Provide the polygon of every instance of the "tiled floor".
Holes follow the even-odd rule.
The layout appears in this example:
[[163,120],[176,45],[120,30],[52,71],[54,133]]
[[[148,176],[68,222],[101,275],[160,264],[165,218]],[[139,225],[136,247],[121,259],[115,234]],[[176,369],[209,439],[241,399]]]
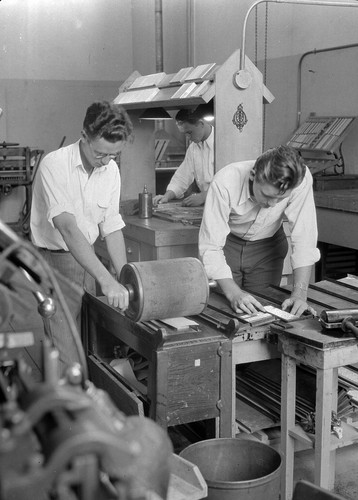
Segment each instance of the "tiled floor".
[[[358,444],[342,448],[337,450],[336,459],[336,469],[335,492],[338,493],[348,500],[358,500],[358,477],[357,473],[358,453]],[[41,317],[38,314],[35,306],[33,312],[26,317],[25,325],[20,326],[13,322],[11,326],[14,331],[32,331],[35,339],[35,346],[26,349],[26,359],[33,371],[33,378],[36,380],[41,380],[41,368],[42,364],[39,346],[43,339],[43,329]],[[314,482],[314,459],[312,450],[307,450],[295,454],[295,471],[294,469],[295,480],[304,479],[311,482]],[[187,441],[183,440],[183,444],[187,446]]]

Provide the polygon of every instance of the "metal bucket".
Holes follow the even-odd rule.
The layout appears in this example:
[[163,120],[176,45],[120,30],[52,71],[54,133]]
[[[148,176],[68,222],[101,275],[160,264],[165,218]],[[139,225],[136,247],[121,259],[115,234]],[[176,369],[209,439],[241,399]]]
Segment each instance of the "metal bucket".
[[280,500],[280,481],[281,457],[279,453],[269,446],[255,441],[243,440],[231,438],[220,438],[201,441],[190,446],[181,451],[180,456],[198,466],[208,486],[208,494],[207,499],[212,500]]

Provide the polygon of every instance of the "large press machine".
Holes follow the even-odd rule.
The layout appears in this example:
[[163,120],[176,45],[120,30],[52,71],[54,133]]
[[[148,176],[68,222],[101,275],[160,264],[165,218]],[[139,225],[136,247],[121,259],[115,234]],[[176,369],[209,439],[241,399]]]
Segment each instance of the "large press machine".
[[[169,260],[131,263],[124,266],[120,279],[130,292],[130,305],[128,311],[123,313],[108,305],[104,298],[85,294],[83,313],[83,336],[91,378],[97,386],[106,388],[117,405],[127,414],[147,414],[165,428],[214,418],[216,436],[225,437],[235,436],[237,432],[256,432],[245,419],[248,406],[257,414],[262,412],[272,421],[268,427],[281,426],[281,442],[286,448],[284,463],[284,498],[289,499],[292,492],[292,455],[295,441],[303,442],[305,447],[312,447],[316,436],[316,483],[323,487],[332,487],[332,463],[329,459],[336,448],[356,441],[356,430],[350,431],[354,410],[347,389],[341,394],[342,386],[338,384],[338,369],[358,362],[357,332],[356,323],[358,315],[358,284],[342,281],[326,280],[309,286],[308,297],[311,311],[299,319],[280,310],[280,305],[290,294],[289,287],[272,287],[263,295],[256,295],[267,311],[254,315],[234,314],[225,298],[207,282],[201,263],[195,257]],[[257,363],[275,359],[282,373],[282,379],[265,381],[265,373],[254,373],[251,379],[246,379],[245,366],[250,374]],[[309,376],[313,391],[309,396],[295,398],[296,364],[307,367],[304,376]],[[332,432],[336,441],[330,446]],[[299,368],[297,380],[303,376]]]
[[[154,421],[137,415],[128,417],[114,405],[107,392],[97,388],[89,381],[84,353],[74,321],[68,312],[67,302],[75,294],[79,293],[73,285],[51,269],[33,246],[0,221],[0,499],[24,500],[30,498],[93,500],[111,499],[124,500],[144,500],[199,499],[206,496],[207,487],[199,471],[189,462],[173,454],[172,444],[164,431]],[[67,368],[66,377],[58,378],[58,353],[48,338],[43,338],[43,372],[41,381],[36,381],[24,355],[25,350],[35,342],[33,332],[27,330],[26,322],[29,314],[36,307],[41,316],[50,318],[57,308],[62,308],[79,352],[79,363]]]

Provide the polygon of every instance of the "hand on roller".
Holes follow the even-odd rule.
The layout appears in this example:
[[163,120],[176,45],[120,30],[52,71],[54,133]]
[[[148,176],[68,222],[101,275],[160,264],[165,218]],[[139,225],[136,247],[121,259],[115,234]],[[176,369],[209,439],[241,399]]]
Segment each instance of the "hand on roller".
[[129,293],[126,287],[121,284],[117,281],[110,275],[109,278],[101,284],[101,288],[103,293],[106,297],[109,304],[114,307],[118,308],[122,311],[128,310],[129,302]]

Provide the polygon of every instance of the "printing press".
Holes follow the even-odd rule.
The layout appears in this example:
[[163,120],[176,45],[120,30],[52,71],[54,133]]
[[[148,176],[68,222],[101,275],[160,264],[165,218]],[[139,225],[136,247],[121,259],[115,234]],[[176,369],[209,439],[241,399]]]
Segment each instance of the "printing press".
[[[99,387],[105,388],[119,408],[127,414],[145,414],[156,420],[163,428],[216,418],[216,436],[227,437],[235,434],[238,428],[234,418],[241,419],[236,413],[236,385],[235,369],[237,365],[281,357],[277,345],[277,337],[281,331],[299,331],[307,320],[311,320],[315,331],[312,340],[335,345],[355,341],[355,333],[342,331],[340,322],[335,329],[324,327],[322,318],[332,317],[332,311],[346,311],[345,318],[354,305],[358,306],[358,290],[353,291],[348,284],[329,279],[310,286],[308,294],[311,309],[300,319],[280,312],[280,305],[290,294],[289,287],[271,287],[265,295],[255,295],[268,312],[255,315],[235,314],[225,298],[201,275],[201,265],[194,257],[159,261],[126,264],[121,283],[130,282],[131,297],[129,310],[124,314],[107,304],[104,298],[85,294],[83,312],[83,335],[91,379]],[[167,318],[174,295],[179,299],[173,309],[183,322],[179,325]],[[271,418],[274,424],[279,425],[280,410],[278,401],[277,418]],[[145,299],[155,301],[149,306]],[[194,266],[188,271],[188,263]],[[152,276],[158,277],[155,284]],[[174,286],[169,284],[169,275]]]
[[[104,298],[85,293],[83,311],[83,338],[88,359],[90,377],[97,386],[106,388],[117,405],[127,414],[147,414],[164,427],[215,418],[217,423],[216,434],[223,436],[231,435],[233,405],[232,354],[233,343],[254,342],[257,354],[253,357],[260,359],[262,348],[275,352],[275,346],[269,342],[270,326],[278,318],[270,313],[251,316],[234,313],[225,298],[209,286],[200,262],[193,258],[184,258],[126,264],[119,280],[124,284],[131,280],[132,294],[129,310],[124,314],[107,304]],[[167,318],[172,311],[183,320],[183,325],[178,326]],[[278,307],[277,303],[259,298],[263,304]],[[140,367],[136,366],[136,357]]]
[[174,454],[170,440],[161,427],[148,418],[129,416],[118,410],[106,392],[98,388],[88,379],[85,357],[74,321],[67,311],[66,317],[71,332],[78,341],[79,363],[69,366],[63,378],[58,376],[58,352],[46,336],[42,343],[43,368],[42,381],[35,380],[24,355],[25,349],[34,345],[34,333],[26,330],[26,317],[35,306],[42,317],[49,317],[60,307],[68,311],[67,303],[79,292],[73,284],[51,269],[32,245],[19,237],[0,220],[0,491],[1,500],[22,500],[30,498],[61,500],[104,500],[108,498],[120,500],[178,500],[203,498],[207,491],[207,486],[199,470],[191,463]]

